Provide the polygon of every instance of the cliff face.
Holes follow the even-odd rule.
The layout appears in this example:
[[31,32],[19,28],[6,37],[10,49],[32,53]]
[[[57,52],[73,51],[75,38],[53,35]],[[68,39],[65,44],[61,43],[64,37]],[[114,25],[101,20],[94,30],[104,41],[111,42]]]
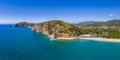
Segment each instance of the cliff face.
[[79,28],[73,26],[63,21],[47,21],[49,22],[45,22],[37,24],[33,27],[33,30],[38,32],[42,32],[42,33],[47,35],[51,38],[55,39],[60,38],[69,38],[78,37],[80,35],[79,30]]
[[53,39],[64,38],[74,38],[80,36],[81,33],[79,32],[81,32],[80,29],[74,26],[63,21],[53,20],[54,21],[50,21],[36,24],[32,24],[24,22],[19,23],[14,26],[17,27],[32,27],[32,30],[38,32],[40,32],[48,36]]

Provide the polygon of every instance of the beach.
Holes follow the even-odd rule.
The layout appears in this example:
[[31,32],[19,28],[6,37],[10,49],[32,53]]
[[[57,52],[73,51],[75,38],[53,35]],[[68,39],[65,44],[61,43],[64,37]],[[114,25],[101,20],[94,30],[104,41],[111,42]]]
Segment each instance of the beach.
[[58,39],[63,40],[71,40],[75,39],[86,40],[88,40],[99,41],[108,42],[119,42],[120,44],[120,39],[108,38],[96,37],[85,37],[75,38],[77,37],[71,38],[66,38],[60,37],[62,38],[52,39],[49,40],[53,40],[60,40]]
[[120,42],[120,39],[107,38],[96,37],[88,38],[81,37],[78,39],[89,40],[99,41],[110,42]]
[[55,39],[51,38],[50,40],[52,41],[53,40],[68,40],[79,39],[77,37],[69,38],[60,37]]

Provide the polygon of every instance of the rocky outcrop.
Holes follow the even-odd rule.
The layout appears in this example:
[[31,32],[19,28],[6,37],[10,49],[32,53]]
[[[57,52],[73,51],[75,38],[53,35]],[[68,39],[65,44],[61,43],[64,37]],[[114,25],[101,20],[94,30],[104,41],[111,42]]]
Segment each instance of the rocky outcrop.
[[32,23],[22,22],[21,23],[15,24],[14,27],[33,27],[35,24]]
[[63,21],[47,21],[49,22],[45,22],[37,24],[32,28],[34,31],[41,32],[46,35],[47,35],[51,38],[53,39],[66,38],[74,38],[79,36],[80,34],[79,28],[78,28]]

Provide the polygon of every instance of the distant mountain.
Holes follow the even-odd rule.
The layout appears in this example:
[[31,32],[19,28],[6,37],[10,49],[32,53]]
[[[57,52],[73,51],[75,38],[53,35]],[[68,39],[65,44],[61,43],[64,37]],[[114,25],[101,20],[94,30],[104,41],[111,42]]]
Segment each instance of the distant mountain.
[[83,24],[84,23],[79,24],[81,23],[77,24],[76,25],[76,26],[81,27],[119,27],[120,25],[120,20],[118,19],[116,20],[112,20],[104,22],[94,22]]
[[105,24],[108,26],[120,26],[120,20],[110,20],[112,21],[107,21]]
[[109,20],[111,21],[104,22],[100,22],[92,24],[86,25],[88,26],[92,26],[99,27],[104,26],[111,27],[115,26],[114,27],[120,26],[120,20]]
[[84,25],[93,24],[97,22],[95,21],[86,21],[84,22],[78,23],[78,25],[81,24],[79,25]]

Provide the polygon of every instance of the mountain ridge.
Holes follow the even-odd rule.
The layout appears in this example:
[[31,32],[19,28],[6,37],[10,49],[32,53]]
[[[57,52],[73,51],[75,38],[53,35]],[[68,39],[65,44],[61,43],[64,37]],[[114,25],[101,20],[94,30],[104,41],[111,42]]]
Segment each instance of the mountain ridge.
[[120,25],[120,19],[113,19],[115,20],[111,20],[104,22],[97,22],[90,24],[83,24],[85,25],[80,24],[76,24],[75,26],[82,27],[119,27]]

